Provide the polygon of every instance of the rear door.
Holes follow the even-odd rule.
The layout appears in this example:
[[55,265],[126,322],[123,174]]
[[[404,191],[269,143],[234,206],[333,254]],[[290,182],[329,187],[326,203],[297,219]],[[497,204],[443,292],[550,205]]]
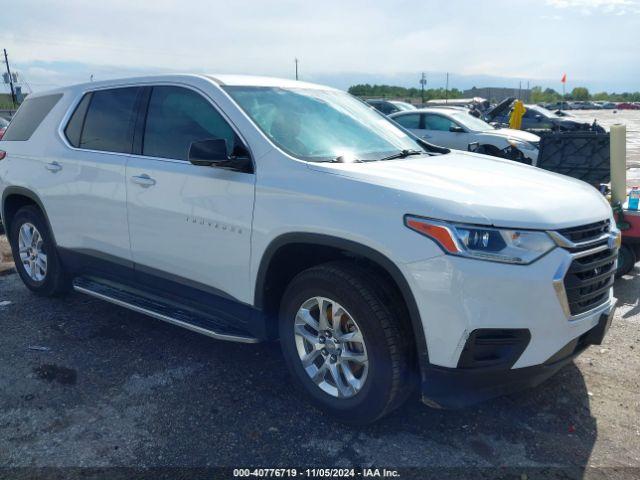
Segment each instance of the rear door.
[[132,255],[136,266],[137,277],[143,282],[153,281],[156,286],[168,287],[175,284],[193,287],[236,299],[246,299],[249,287],[250,244],[254,197],[255,175],[216,167],[196,166],[188,162],[188,151],[192,142],[213,139],[225,139],[229,152],[248,152],[247,147],[227,120],[203,93],[181,86],[154,86],[149,93],[146,117],[142,122],[143,136],[136,143],[139,155],[131,158],[126,167],[128,202],[128,213]]
[[[55,108],[59,110],[46,118],[30,140],[25,142],[24,155],[16,165],[28,170],[23,175],[27,182],[15,180],[14,185],[21,185],[37,194],[42,201],[62,255],[74,255],[83,254],[92,258],[111,259],[117,261],[130,261],[129,237],[126,211],[125,168],[127,156],[131,151],[136,103],[140,89],[132,87],[108,89],[78,95],[72,100],[61,101]],[[12,128],[20,126],[17,121],[7,132],[8,138],[13,138]],[[34,102],[45,97],[38,97],[26,102]],[[29,109],[20,108],[24,115]]]

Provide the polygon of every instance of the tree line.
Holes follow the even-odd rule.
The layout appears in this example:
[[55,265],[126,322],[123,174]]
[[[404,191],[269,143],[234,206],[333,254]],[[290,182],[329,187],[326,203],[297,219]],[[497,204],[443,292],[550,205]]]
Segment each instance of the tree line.
[[[407,88],[399,86],[383,85],[358,84],[352,86],[347,90],[350,94],[361,97],[374,98],[414,99],[422,99],[421,88]],[[432,99],[442,99],[448,96],[449,99],[462,98],[462,91],[454,88],[447,91],[443,88],[425,89],[425,101]]]
[[[358,84],[350,87],[348,92],[356,96],[370,98],[417,99],[422,99],[422,92],[420,88],[408,88],[399,86],[371,84]],[[631,92],[617,93],[599,92],[592,95],[586,87],[575,87],[565,95],[564,99],[571,101],[584,101],[588,100],[620,102],[629,102],[640,101],[640,92]],[[539,86],[534,86],[531,90],[531,103],[559,102],[563,99],[562,94],[551,88],[543,89]],[[424,90],[425,101],[432,99],[442,99],[446,97],[453,99],[463,97],[463,92],[455,88],[446,91],[442,88]]]

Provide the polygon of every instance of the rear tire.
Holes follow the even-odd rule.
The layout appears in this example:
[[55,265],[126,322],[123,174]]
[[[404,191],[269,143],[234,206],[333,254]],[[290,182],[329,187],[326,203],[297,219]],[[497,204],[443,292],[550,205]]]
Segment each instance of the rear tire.
[[41,296],[55,296],[67,292],[70,287],[70,282],[65,273],[58,256],[53,238],[43,214],[36,206],[25,206],[18,210],[10,224],[9,240],[16,269],[23,282],[31,291]]
[[[351,424],[365,424],[377,420],[401,405],[406,399],[413,385],[413,346],[399,316],[405,309],[389,301],[391,297],[384,295],[372,273],[351,262],[337,261],[313,267],[297,275],[287,287],[281,303],[279,328],[281,345],[286,362],[297,384],[310,398],[314,404],[339,421]],[[324,330],[320,317],[320,304],[325,311],[328,328]],[[313,364],[303,364],[303,358],[314,358]]]

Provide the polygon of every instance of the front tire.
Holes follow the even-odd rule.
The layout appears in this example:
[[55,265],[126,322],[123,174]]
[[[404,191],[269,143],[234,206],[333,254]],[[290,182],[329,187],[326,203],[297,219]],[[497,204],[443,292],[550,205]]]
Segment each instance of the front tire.
[[12,220],[9,235],[9,239],[16,268],[24,284],[33,292],[42,296],[54,296],[67,292],[70,285],[59,259],[53,238],[43,214],[36,206],[25,206],[18,211]]
[[622,244],[619,250],[618,259],[618,267],[616,273],[616,278],[619,278],[631,272],[634,267],[637,260],[635,251],[626,244]]
[[296,383],[310,398],[314,404],[339,421],[352,424],[365,424],[377,420],[401,405],[412,390],[412,348],[410,339],[397,314],[404,310],[393,303],[370,272],[350,262],[332,262],[305,270],[296,276],[287,288],[281,304],[279,328],[281,344],[285,359]]

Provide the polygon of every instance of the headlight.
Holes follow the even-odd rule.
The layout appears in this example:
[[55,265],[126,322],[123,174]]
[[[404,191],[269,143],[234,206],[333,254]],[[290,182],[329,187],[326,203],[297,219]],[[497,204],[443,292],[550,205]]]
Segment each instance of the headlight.
[[515,264],[530,264],[554,248],[556,244],[545,232],[510,229],[502,229],[487,227],[446,223],[407,215],[405,219],[405,226],[436,241],[443,250],[448,254],[491,261]]
[[537,149],[538,147],[528,142],[514,139],[511,138],[507,140],[512,147],[522,150],[533,151]]

